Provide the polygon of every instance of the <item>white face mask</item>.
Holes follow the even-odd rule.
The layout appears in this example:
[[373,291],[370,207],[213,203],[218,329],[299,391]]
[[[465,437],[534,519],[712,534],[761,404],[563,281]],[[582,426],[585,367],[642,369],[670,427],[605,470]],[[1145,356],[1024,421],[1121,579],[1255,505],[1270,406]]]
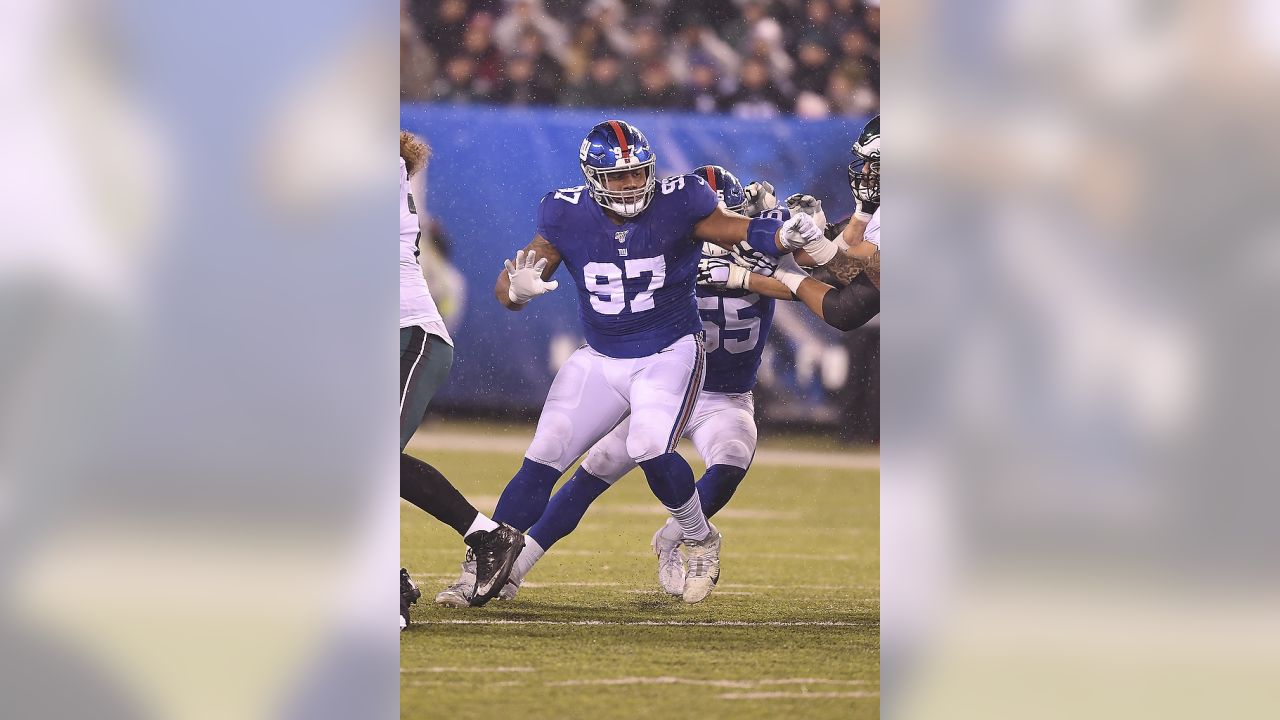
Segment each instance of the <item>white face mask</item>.
[[[642,212],[651,201],[656,185],[656,174],[654,170],[653,160],[642,165],[612,171],[593,169],[589,172],[584,171],[594,198],[599,204],[624,217],[632,217]],[[635,189],[613,190],[606,188],[604,178],[613,173],[632,172],[636,169],[644,169],[647,173],[647,178],[644,184]]]

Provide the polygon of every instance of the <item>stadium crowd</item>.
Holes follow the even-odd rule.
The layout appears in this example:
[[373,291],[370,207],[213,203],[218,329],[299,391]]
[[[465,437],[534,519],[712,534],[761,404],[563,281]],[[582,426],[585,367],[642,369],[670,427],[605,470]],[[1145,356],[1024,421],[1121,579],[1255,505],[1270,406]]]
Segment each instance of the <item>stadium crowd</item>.
[[607,106],[729,113],[740,117],[767,118],[789,113],[812,118],[834,115],[859,116],[878,113],[879,65],[879,0],[510,0],[401,0],[401,86],[402,100],[513,105]]

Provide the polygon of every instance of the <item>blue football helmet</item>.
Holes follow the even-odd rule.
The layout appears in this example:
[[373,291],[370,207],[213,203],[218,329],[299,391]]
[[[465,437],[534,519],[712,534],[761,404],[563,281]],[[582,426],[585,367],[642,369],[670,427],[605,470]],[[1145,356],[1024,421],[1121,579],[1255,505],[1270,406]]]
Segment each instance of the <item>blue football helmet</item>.
[[706,180],[711,189],[716,191],[721,200],[730,211],[745,215],[747,200],[743,186],[737,178],[723,167],[718,165],[706,165],[696,169],[693,173]]
[[[653,198],[656,185],[656,157],[644,135],[634,126],[619,120],[608,120],[593,127],[582,143],[580,150],[580,164],[592,196],[598,204],[624,217],[634,217],[645,210]],[[636,170],[642,170],[644,174],[643,186],[614,187],[628,184],[625,177]]]

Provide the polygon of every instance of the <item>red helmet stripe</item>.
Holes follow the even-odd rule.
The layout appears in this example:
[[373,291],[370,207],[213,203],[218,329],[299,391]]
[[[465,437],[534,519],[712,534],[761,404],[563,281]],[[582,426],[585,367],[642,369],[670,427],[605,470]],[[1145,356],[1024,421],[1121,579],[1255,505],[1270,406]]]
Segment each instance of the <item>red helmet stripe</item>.
[[705,168],[706,173],[706,177],[710,186],[713,191],[718,191],[715,179],[715,173],[714,169],[710,167]]
[[619,142],[623,158],[629,157],[630,149],[626,140],[625,135],[619,123],[614,120],[608,121],[616,136]]

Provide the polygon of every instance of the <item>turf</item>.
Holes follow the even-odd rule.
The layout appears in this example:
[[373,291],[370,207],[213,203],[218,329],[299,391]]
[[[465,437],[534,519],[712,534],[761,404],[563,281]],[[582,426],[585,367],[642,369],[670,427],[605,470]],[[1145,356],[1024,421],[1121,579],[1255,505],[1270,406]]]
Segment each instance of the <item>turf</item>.
[[[464,610],[439,609],[429,601],[455,577],[464,548],[455,532],[402,502],[402,559],[424,592],[401,644],[401,715],[405,718],[755,718],[878,718],[879,711],[878,472],[759,466],[752,469],[731,504],[713,520],[725,535],[720,584],[707,600],[692,606],[661,593],[648,540],[665,516],[638,471],[626,477],[594,504],[575,533],[561,541],[538,563],[515,600]],[[483,511],[488,512],[521,459],[514,455],[434,450],[423,456],[442,471]]]

